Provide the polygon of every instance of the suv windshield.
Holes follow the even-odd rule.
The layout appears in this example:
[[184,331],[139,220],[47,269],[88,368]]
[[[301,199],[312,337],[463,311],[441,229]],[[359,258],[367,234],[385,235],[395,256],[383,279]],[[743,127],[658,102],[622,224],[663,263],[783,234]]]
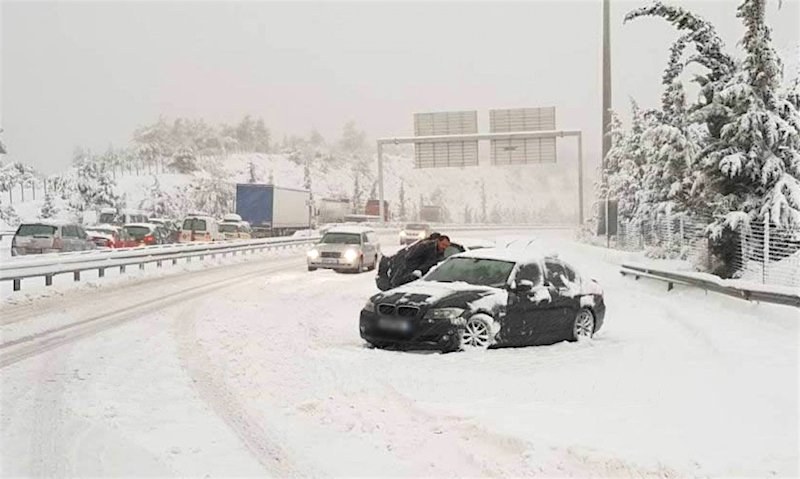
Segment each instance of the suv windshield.
[[35,224],[24,224],[20,225],[16,233],[17,236],[54,236],[57,228],[51,225]]
[[326,233],[321,242],[327,244],[360,244],[360,234],[342,233]]
[[475,285],[500,287],[505,285],[511,272],[516,263],[498,260],[475,258],[454,257],[446,261],[424,278],[426,281],[447,282],[464,282]]
[[413,230],[415,231],[426,230],[428,229],[428,225],[424,224],[408,224],[405,226],[405,230]]

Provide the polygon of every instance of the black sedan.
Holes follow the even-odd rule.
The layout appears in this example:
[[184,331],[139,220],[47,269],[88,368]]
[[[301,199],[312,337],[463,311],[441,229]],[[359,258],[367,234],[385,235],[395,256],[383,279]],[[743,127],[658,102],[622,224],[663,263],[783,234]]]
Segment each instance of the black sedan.
[[450,257],[421,279],[371,297],[360,314],[360,333],[362,338],[375,347],[433,348],[448,351],[508,346],[543,345],[591,338],[602,326],[605,313],[605,307],[602,289],[594,280],[581,277],[572,267],[555,256],[542,255],[523,250],[493,248],[470,251]]

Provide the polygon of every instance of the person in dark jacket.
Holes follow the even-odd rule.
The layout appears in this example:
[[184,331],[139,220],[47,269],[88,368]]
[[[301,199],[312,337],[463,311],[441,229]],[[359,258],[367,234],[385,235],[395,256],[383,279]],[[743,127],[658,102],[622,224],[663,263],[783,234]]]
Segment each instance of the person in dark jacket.
[[418,241],[400,250],[394,256],[384,256],[380,262],[376,279],[376,285],[381,291],[385,291],[417,279],[421,276],[413,272],[418,271],[423,274],[433,266],[443,259],[444,251],[450,243],[449,238],[438,233],[433,233],[424,240]]
[[440,235],[434,239],[427,239],[413,244],[397,264],[390,276],[391,283],[391,287],[394,288],[418,279],[429,271],[434,266],[444,258],[444,252],[450,244],[450,238],[444,235]]

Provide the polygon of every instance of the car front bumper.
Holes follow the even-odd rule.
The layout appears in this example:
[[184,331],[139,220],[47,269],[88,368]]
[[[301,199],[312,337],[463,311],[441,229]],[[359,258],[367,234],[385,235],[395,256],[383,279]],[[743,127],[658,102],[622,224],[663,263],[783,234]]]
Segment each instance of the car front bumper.
[[334,261],[322,261],[324,258],[319,258],[314,260],[309,259],[307,262],[309,268],[322,269],[345,270],[351,270],[358,267],[359,257],[351,261],[345,260],[344,258],[332,259]]
[[[432,349],[446,351],[457,349],[460,343],[459,339],[461,332],[458,326],[447,320],[437,320],[430,322],[426,320],[417,318],[410,319],[398,318],[387,318],[370,311],[362,310],[360,317],[360,336],[366,341],[376,345],[387,345],[417,349]],[[403,332],[381,328],[379,324],[379,319],[388,319],[398,321],[407,321],[410,325],[408,330]]]

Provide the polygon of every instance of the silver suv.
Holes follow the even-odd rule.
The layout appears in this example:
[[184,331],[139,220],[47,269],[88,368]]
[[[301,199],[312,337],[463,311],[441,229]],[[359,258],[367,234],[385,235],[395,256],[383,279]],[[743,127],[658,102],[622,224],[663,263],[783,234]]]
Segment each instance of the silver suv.
[[308,251],[307,257],[308,271],[314,271],[318,269],[333,269],[339,271],[359,272],[375,269],[378,263],[381,252],[377,235],[372,229],[363,227],[339,227],[332,228],[325,233],[321,241]]
[[96,245],[92,242],[81,225],[73,223],[45,222],[31,222],[20,224],[12,241],[11,250],[12,256],[48,253],[55,253],[95,249]]

